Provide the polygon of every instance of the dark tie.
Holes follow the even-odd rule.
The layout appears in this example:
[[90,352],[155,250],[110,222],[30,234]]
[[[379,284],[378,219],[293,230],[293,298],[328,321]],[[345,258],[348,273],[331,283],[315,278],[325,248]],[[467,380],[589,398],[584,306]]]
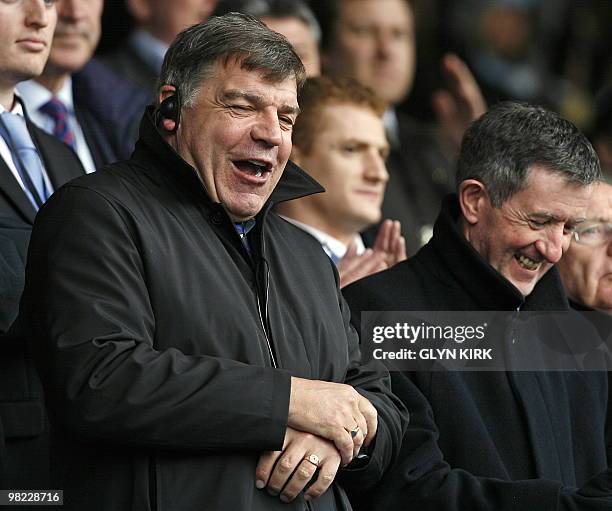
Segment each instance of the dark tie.
[[248,221],[234,223],[234,226],[246,250],[250,253],[251,251],[247,235],[255,225],[256,221],[253,219],[246,220]]
[[7,112],[3,112],[0,116],[0,134],[6,142],[10,150],[16,167],[24,184],[28,197],[37,211],[45,200],[50,196],[51,192],[46,186],[43,175],[44,171],[44,167],[37,149],[33,142],[29,133],[23,116],[14,114]]
[[53,134],[63,142],[68,145],[73,149],[75,149],[75,136],[68,123],[68,110],[62,101],[55,97],[51,97],[53,98],[40,107],[40,111],[52,118],[55,124],[54,127]]

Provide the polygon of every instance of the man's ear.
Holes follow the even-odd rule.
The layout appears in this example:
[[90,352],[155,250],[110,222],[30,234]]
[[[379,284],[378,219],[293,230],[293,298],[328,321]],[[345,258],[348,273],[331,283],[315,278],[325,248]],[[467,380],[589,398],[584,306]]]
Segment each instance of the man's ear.
[[488,195],[484,184],[477,180],[473,179],[466,179],[460,183],[458,190],[458,198],[463,217],[468,224],[474,225],[482,219],[484,214],[488,214],[490,203]]
[[[158,95],[158,105],[161,105],[164,100],[177,94],[176,86],[166,84],[160,87]],[[161,119],[161,124],[164,129],[168,132],[174,132],[177,127],[177,123],[176,119],[170,119],[165,117]],[[158,115],[163,109],[158,107]]]
[[158,97],[158,104],[162,102],[168,97],[176,94],[176,88],[175,86],[166,84],[167,85],[162,85],[159,90]]

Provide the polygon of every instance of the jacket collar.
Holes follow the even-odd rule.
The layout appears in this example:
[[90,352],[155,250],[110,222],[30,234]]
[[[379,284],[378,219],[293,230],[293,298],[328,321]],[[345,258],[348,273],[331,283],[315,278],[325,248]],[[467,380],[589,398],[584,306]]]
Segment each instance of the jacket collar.
[[460,210],[456,194],[449,194],[443,201],[441,211],[434,226],[433,238],[419,256],[425,264],[429,264],[427,253],[433,251],[443,263],[443,267],[447,269],[466,292],[471,295],[480,308],[491,310],[509,310],[513,309],[538,310],[569,310],[569,305],[557,270],[554,266],[539,281],[530,295],[523,297],[519,290],[488,263],[465,238],[458,228]]
[[[153,178],[165,181],[169,179],[191,191],[200,190],[206,203],[212,206],[213,202],[209,198],[194,168],[182,159],[174,149],[167,143],[158,130],[154,121],[154,106],[148,106],[141,121],[138,141],[132,158],[143,166]],[[273,205],[282,202],[326,191],[321,185],[293,162],[288,160],[282,176],[267,203],[262,210],[266,210]]]

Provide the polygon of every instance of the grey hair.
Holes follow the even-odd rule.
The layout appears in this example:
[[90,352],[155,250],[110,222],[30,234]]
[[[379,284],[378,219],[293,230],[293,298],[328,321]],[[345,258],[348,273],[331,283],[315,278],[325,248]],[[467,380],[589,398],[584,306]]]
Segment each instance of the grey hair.
[[484,184],[493,206],[498,208],[511,196],[524,188],[531,168],[535,165],[539,165],[554,173],[561,174],[570,183],[586,186],[602,178],[599,160],[591,144],[575,125],[555,113],[538,106],[509,101],[498,104],[472,123],[464,135],[457,164],[456,185],[467,179],[475,179]]
[[321,43],[322,33],[320,25],[309,6],[301,0],[220,0],[213,14],[218,15],[222,15],[232,11],[240,12],[254,16],[258,18],[266,17],[275,18],[296,18],[305,24],[308,27],[318,46]]
[[229,13],[223,16],[213,17],[204,22],[188,28],[179,33],[166,53],[158,82],[158,89],[164,85],[174,85],[177,89],[182,108],[192,106],[199,92],[201,86],[212,66],[217,63],[227,64],[230,60],[235,59],[240,63],[241,68],[250,71],[261,71],[265,79],[274,82],[280,82],[294,76],[299,91],[305,80],[305,72],[303,64],[285,37],[269,29],[263,23],[253,16],[237,13]]

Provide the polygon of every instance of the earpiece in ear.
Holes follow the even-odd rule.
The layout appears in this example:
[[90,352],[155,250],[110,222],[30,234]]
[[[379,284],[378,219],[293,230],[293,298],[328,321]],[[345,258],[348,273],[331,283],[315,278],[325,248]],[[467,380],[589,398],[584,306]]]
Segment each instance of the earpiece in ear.
[[[160,104],[158,108],[158,113],[160,120],[160,124],[168,131],[172,132],[177,131],[180,120],[180,105],[178,99],[176,95],[172,95],[163,100]],[[165,125],[164,120],[174,121],[174,127],[171,129],[167,129]]]

